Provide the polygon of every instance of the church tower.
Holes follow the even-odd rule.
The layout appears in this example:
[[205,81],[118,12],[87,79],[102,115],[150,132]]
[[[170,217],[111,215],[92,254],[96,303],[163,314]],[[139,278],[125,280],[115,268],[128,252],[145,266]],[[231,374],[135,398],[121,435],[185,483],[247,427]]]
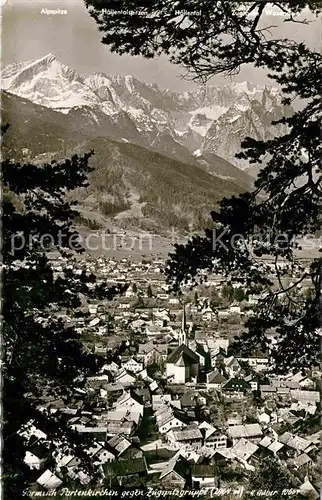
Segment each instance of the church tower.
[[183,307],[183,311],[181,329],[179,335],[179,346],[183,344],[186,345],[187,345],[187,332],[186,315],[185,304]]

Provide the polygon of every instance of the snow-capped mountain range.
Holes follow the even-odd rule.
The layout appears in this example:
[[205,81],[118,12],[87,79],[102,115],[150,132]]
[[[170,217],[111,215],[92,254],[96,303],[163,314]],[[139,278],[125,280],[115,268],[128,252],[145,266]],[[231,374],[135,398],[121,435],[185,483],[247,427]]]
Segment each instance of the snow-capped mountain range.
[[291,112],[291,109],[282,105],[280,91],[271,87],[254,85],[248,82],[234,83],[220,87],[214,86],[200,87],[197,91],[177,93],[161,89],[155,84],[144,83],[131,76],[112,76],[101,73],[86,76],[82,76],[62,63],[51,53],[39,59],[7,66],[2,73],[2,89],[41,105],[68,115],[77,128],[93,135],[117,138],[144,146],[185,161],[192,153],[196,157],[210,153],[218,155],[241,168],[248,168],[242,160],[236,160],[235,155],[240,149],[241,141],[247,136],[259,139],[269,139],[274,135],[283,131],[282,126],[272,127],[271,122]]

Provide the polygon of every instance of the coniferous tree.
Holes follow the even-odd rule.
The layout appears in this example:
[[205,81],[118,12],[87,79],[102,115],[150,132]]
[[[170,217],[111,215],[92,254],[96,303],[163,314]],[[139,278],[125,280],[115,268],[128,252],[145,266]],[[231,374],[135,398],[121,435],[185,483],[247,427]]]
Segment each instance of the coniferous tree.
[[[173,63],[184,67],[192,79],[203,83],[216,75],[237,73],[243,66],[251,64],[266,71],[274,83],[280,86],[286,113],[284,117],[272,123],[272,127],[281,124],[287,126],[287,131],[267,141],[246,138],[238,157],[262,166],[253,191],[222,200],[211,214],[215,229],[205,231],[205,236],[195,236],[185,245],[177,245],[168,263],[167,274],[175,289],[179,292],[181,283],[199,279],[199,271],[207,269],[245,282],[245,294],[250,295],[260,284],[265,290],[265,296],[256,307],[255,315],[248,320],[240,348],[248,352],[254,348],[270,348],[275,370],[283,371],[310,366],[319,362],[322,325],[322,259],[317,256],[318,247],[307,238],[320,232],[322,218],[321,205],[322,193],[320,124],[322,116],[321,94],[322,80],[322,55],[301,42],[279,37],[263,27],[262,21],[266,6],[274,8],[283,15],[285,23],[305,23],[304,16],[317,16],[321,11],[320,1],[295,0],[282,2],[242,2],[235,0],[220,2],[179,0],[174,2],[135,0],[85,0],[85,5],[103,33],[102,42],[119,54],[142,55],[148,59],[165,53]],[[315,252],[307,265],[297,258],[302,239]],[[310,280],[313,292],[312,297],[304,298],[296,294],[297,286],[306,280]],[[290,113],[287,109],[294,99],[301,103],[297,111]],[[285,278],[293,275],[298,276],[292,285],[285,286]],[[272,344],[267,334],[275,330],[277,343]],[[112,16],[104,9],[115,9]],[[271,259],[273,268],[268,263],[267,258]]]
[[236,287],[238,288],[234,289],[233,297],[236,301],[241,302],[244,300],[245,300],[245,295],[244,291],[242,287]]
[[23,164],[7,159],[2,160],[3,205],[2,230],[2,282],[3,392],[2,396],[3,412],[3,465],[2,474],[4,498],[20,498],[34,475],[24,463],[25,453],[32,441],[31,424],[46,434],[43,444],[47,449],[53,464],[56,452],[75,454],[81,459],[85,469],[91,466],[84,448],[89,448],[90,442],[74,432],[66,423],[62,413],[50,411],[53,403],[59,400],[64,405],[73,405],[76,388],[83,387],[87,375],[97,372],[103,360],[85,350],[79,333],[59,316],[62,311],[72,314],[81,304],[80,295],[92,298],[112,298],[118,291],[101,285],[87,287],[88,283],[95,283],[95,276],[78,275],[71,269],[65,269],[62,275],[55,274],[49,252],[55,251],[64,258],[72,259],[74,252],[82,252],[82,245],[72,223],[76,213],[71,204],[65,200],[65,194],[77,187],[86,185],[90,154],[44,165]]
[[230,301],[233,299],[234,293],[234,289],[231,284],[225,284],[222,288],[222,296]]

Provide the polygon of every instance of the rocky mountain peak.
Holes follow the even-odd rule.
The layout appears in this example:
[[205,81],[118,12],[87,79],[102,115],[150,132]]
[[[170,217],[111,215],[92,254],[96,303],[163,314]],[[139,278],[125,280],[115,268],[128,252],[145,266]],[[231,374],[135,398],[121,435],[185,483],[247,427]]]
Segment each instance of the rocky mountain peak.
[[[273,87],[256,85],[251,82],[230,83],[222,86],[213,85],[203,86],[192,91],[175,93],[169,90],[161,90],[156,83],[152,84],[142,82],[131,75],[120,76],[110,75],[100,72],[84,77],[58,60],[54,54],[47,54],[41,58],[31,61],[11,65],[4,69],[2,85],[3,89],[33,102],[75,117],[86,117],[86,124],[91,123],[91,132],[101,136],[111,136],[135,142],[181,160],[196,150],[206,153],[216,154],[233,163],[244,168],[245,164],[237,163],[235,155],[240,149],[241,142],[249,135],[255,138],[267,139],[275,132],[270,124],[272,120],[290,112],[282,106],[280,92]],[[282,132],[281,126],[277,132]]]

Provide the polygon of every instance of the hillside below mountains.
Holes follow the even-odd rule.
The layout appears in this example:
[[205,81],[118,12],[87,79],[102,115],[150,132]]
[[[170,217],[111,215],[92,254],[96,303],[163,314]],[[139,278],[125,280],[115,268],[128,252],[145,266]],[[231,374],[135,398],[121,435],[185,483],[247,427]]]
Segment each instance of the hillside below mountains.
[[[82,213],[86,215],[81,222],[95,221],[100,228],[106,226],[107,221],[113,220],[118,227],[127,228],[131,227],[165,234],[173,229],[184,232],[202,229],[209,218],[209,214],[223,196],[229,196],[244,190],[247,186],[234,177],[235,171],[240,172],[237,168],[218,157],[208,158],[207,165],[200,166],[182,162],[134,144],[102,137],[92,137],[76,130],[68,116],[3,91],[2,96],[2,121],[10,124],[9,130],[5,133],[2,148],[4,157],[26,162],[31,161],[41,163],[62,159],[75,153],[79,154],[94,150],[90,163],[94,169],[90,176],[90,185],[86,188],[80,188],[73,193],[73,197],[77,200]],[[206,167],[213,171],[208,172]]]

